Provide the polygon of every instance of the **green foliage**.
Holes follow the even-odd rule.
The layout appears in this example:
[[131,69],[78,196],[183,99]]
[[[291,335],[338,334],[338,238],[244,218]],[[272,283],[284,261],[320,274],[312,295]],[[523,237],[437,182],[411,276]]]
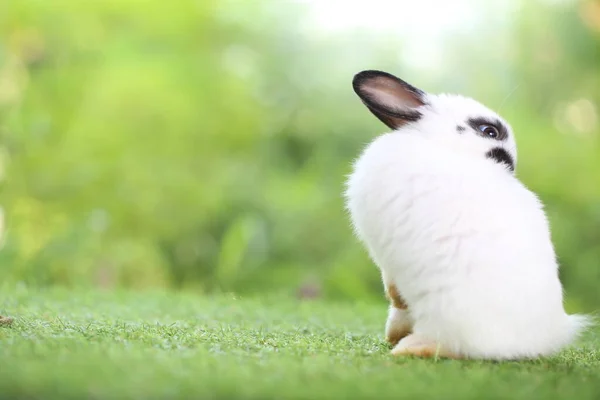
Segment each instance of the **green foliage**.
[[491,12],[467,33],[448,35],[444,65],[429,74],[396,59],[402,43],[389,37],[357,31],[340,34],[317,34],[307,27],[307,13],[299,2],[185,0],[181,2],[101,0],[95,2],[18,0],[0,3],[0,183],[7,230],[0,258],[0,281],[24,281],[30,284],[192,288],[196,290],[258,293],[311,287],[327,296],[342,298],[382,297],[378,273],[351,233],[342,203],[343,183],[351,162],[366,142],[384,129],[361,105],[350,88],[351,75],[364,68],[391,70],[426,90],[462,92],[501,109],[516,130],[520,152],[518,174],[547,203],[571,309],[593,309],[600,300],[595,284],[600,278],[600,174],[598,105],[600,101],[599,37],[593,21],[582,17],[582,3],[546,4],[521,1],[524,12],[503,29]]
[[138,293],[59,290],[9,290],[5,287],[0,296],[0,315],[8,311],[16,318],[11,327],[0,326],[0,393],[7,398],[194,398],[314,399],[319,398],[444,398],[478,399],[485,398],[538,399],[596,399],[600,389],[597,373],[600,363],[598,332],[591,332],[578,347],[551,358],[525,362],[489,362],[394,358],[383,340],[383,325],[386,309],[383,301],[376,305],[323,302],[300,302],[285,298],[236,298],[229,296],[207,297],[159,292]]

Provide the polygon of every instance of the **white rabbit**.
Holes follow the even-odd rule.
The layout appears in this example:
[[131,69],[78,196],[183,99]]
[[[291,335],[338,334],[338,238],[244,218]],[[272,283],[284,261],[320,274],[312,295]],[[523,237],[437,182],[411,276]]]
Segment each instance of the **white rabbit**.
[[386,328],[387,339],[395,346],[391,354],[433,357],[496,359],[517,359],[551,355],[570,343],[589,323],[589,318],[579,315],[567,315],[563,306],[563,294],[548,223],[541,201],[514,176],[516,161],[516,146],[510,126],[495,113],[474,100],[460,96],[428,94],[385,72],[364,70],[353,78],[354,90],[372,113],[394,131],[378,137],[370,143],[356,161],[347,183],[346,203],[355,232],[380,270],[387,295],[391,302]]

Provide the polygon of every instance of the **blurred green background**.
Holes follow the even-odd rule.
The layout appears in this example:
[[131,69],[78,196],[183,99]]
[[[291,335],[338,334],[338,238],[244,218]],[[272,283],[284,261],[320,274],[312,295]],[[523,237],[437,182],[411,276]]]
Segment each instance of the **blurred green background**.
[[0,5],[0,181],[4,231],[0,261],[0,282],[8,284],[149,288],[155,287],[257,294],[276,291],[337,299],[382,299],[379,273],[352,234],[340,195],[352,161],[368,141],[386,129],[361,104],[350,87],[353,74],[363,69],[385,69],[430,92],[457,92],[474,97],[504,115],[515,129],[519,149],[518,176],[546,203],[571,310],[595,310],[600,302],[600,1],[527,1],[385,1],[353,2],[317,0],[181,0],[173,3],[159,0],[1,0]]

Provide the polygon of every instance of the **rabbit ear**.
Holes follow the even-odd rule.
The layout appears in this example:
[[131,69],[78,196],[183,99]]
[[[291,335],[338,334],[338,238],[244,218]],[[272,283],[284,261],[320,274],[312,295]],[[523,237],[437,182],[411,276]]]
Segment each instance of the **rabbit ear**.
[[409,122],[415,122],[423,115],[416,109],[426,104],[426,93],[416,88],[396,77],[388,73],[380,71],[368,70],[359,73],[354,76],[353,83],[354,90],[364,103],[374,115],[389,127],[393,129],[397,129]]

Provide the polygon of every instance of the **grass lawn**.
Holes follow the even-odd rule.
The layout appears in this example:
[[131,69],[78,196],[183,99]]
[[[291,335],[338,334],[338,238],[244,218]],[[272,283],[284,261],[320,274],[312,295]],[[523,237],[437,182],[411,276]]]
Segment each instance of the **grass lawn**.
[[600,399],[600,331],[589,332],[577,346],[551,359],[504,363],[396,358],[391,356],[382,335],[386,306],[382,298],[381,304],[337,304],[318,301],[300,302],[293,299],[242,299],[231,296],[202,297],[189,294],[52,290],[43,291],[22,289],[0,291],[0,314],[16,317],[12,325],[0,325],[0,397],[13,399],[124,398],[150,399],[183,398],[346,398],[429,398]]

